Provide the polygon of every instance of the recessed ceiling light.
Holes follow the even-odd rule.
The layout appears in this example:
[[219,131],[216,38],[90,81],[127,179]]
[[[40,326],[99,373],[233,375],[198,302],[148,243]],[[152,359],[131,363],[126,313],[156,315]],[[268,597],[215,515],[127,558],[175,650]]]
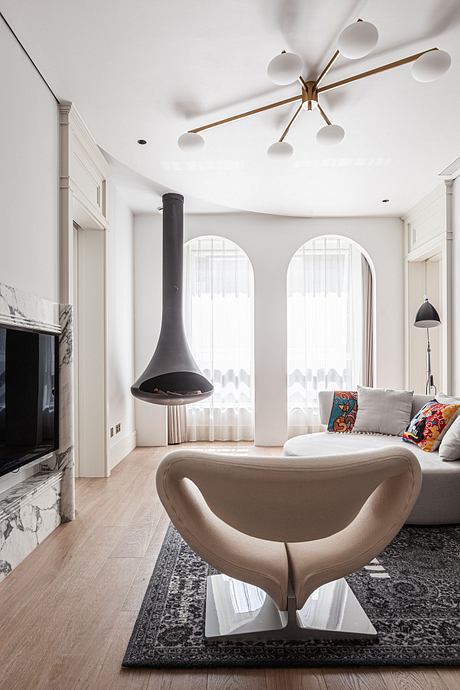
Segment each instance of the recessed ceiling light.
[[383,198],[382,203],[387,203],[391,200],[387,199],[384,199]]
[[147,143],[148,142],[144,139],[138,139],[137,142],[139,145],[146,145]]

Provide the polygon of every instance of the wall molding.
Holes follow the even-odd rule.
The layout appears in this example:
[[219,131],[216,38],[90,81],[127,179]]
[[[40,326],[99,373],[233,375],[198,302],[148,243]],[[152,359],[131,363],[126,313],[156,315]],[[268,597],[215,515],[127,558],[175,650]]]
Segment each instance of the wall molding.
[[61,240],[60,265],[60,302],[73,303],[73,227],[74,221],[84,229],[107,230],[108,226],[107,213],[107,180],[109,173],[109,166],[86,125],[73,104],[69,102],[61,102],[58,106],[59,114],[60,142],[59,186],[60,192],[60,236]]
[[441,333],[441,374],[440,389],[447,394],[452,393],[452,243],[453,239],[452,212],[453,180],[447,180],[440,184],[403,216],[405,235],[405,293],[404,297],[405,311],[405,384],[409,389],[412,385],[409,379],[411,350],[411,331],[414,314],[409,313],[410,265],[416,262],[424,262],[435,256],[440,256],[440,271],[441,291],[439,308],[442,314]]
[[134,430],[124,436],[111,446],[109,450],[109,462],[110,470],[112,470],[133,450],[136,446],[136,431]]
[[[59,103],[60,144],[60,300],[72,305],[76,304],[75,286],[85,288],[85,279],[75,275],[75,268],[80,265],[75,254],[74,232],[79,232],[78,254],[82,253],[83,259],[92,259],[91,268],[88,261],[82,261],[99,283],[105,286],[106,262],[105,234],[108,229],[107,208],[107,180],[109,173],[109,165],[74,105],[69,102]],[[78,383],[76,396],[83,401],[91,399],[92,386],[98,386],[102,393],[103,401],[92,409],[76,400],[74,418],[76,441],[77,470],[79,469],[78,454],[81,438],[94,450],[90,464],[98,466],[86,469],[88,476],[108,476],[110,471],[107,443],[107,344],[106,339],[107,301],[104,287],[102,291],[98,290],[93,299],[85,301],[84,308],[77,307],[76,322],[77,358],[74,364],[74,376]],[[89,380],[84,367],[79,368],[78,355],[81,333],[87,346],[91,337],[91,351],[101,364],[97,369],[97,380]],[[102,247],[96,257],[92,250],[97,231]],[[79,435],[79,419],[82,409],[86,416],[82,423],[85,434]],[[90,324],[99,323],[101,328],[91,329]]]

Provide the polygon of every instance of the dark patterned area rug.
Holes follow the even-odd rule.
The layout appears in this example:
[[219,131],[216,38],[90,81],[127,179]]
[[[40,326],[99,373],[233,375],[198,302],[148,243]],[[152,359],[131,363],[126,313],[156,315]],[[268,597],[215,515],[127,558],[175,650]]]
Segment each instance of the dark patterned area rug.
[[223,642],[207,641],[204,637],[204,620],[206,576],[215,572],[188,547],[171,524],[163,544],[123,661],[123,666],[166,667],[342,666],[355,665],[460,665],[460,526],[438,527],[405,527],[374,564],[346,578],[378,632],[378,639],[370,641]]

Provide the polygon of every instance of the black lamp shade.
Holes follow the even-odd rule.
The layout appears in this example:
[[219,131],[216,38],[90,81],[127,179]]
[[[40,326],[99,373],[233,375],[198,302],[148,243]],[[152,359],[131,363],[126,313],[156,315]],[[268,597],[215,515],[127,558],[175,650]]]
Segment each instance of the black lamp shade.
[[439,315],[437,311],[427,298],[418,310],[415,319],[414,326],[421,328],[432,328],[440,325],[441,323]]

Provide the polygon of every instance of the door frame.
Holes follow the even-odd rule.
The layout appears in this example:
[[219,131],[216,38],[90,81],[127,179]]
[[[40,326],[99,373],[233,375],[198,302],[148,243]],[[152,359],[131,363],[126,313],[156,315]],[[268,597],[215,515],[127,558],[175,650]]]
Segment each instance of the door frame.
[[[108,402],[107,381],[107,310],[106,287],[106,233],[109,226],[107,218],[107,184],[110,167],[72,103],[60,103],[59,107],[60,126],[60,302],[72,304],[74,312],[73,340],[75,344],[73,362],[73,373],[75,384],[73,405],[74,441],[77,476],[106,477],[110,475],[108,452],[107,407]],[[93,394],[95,389],[99,393],[98,403],[94,405]],[[97,359],[98,367],[91,367],[93,353]]]

